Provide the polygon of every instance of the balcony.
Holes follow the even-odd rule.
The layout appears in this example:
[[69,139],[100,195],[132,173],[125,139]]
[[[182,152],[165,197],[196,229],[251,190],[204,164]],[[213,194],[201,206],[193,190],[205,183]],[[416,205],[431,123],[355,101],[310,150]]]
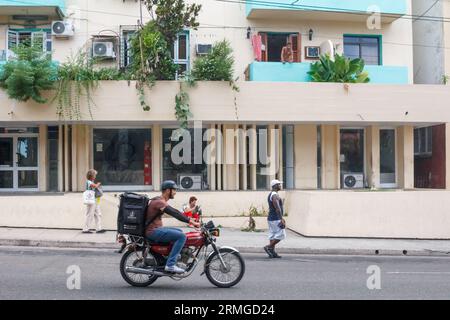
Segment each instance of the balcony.
[[[406,124],[417,125],[429,125],[450,122],[450,109],[447,104],[450,99],[450,91],[445,85],[390,85],[350,84],[346,90],[341,83],[296,83],[239,81],[240,92],[232,91],[227,82],[211,82],[199,82],[195,88],[189,89],[190,107],[195,119],[207,123],[342,123],[354,125],[384,124],[389,126]],[[153,123],[168,124],[176,123],[174,112],[174,97],[179,91],[179,83],[175,81],[158,81],[154,87],[146,93],[151,108],[150,112],[142,111],[134,82],[122,81],[102,81],[92,96],[96,106],[91,110],[94,118],[90,119],[87,103],[82,99],[80,107],[83,118],[82,123],[117,125],[131,124],[146,125]],[[56,113],[57,102],[42,105],[31,101],[23,103],[8,99],[5,90],[0,90],[0,126],[36,123],[58,123],[59,119]],[[54,94],[49,92],[47,96],[50,100]]]
[[54,19],[61,19],[64,17],[65,5],[65,0],[26,0],[22,1],[12,0],[0,0],[0,15],[13,17],[13,20],[21,20],[46,21]]
[[407,0],[339,0],[304,0],[300,1],[290,0],[279,0],[275,1],[269,0],[247,0],[246,9],[248,19],[275,19],[292,20],[296,19],[340,21],[366,21],[367,17],[372,14],[374,6],[378,7],[381,14],[382,23],[390,23],[404,15],[407,14]]
[[[249,80],[252,81],[275,82],[311,82],[310,76],[308,75],[308,71],[310,71],[310,63],[300,63],[284,64],[280,62],[253,62],[249,67]],[[402,66],[389,66],[367,65],[364,70],[369,71],[370,83],[381,84],[410,84],[409,77],[408,67]]]

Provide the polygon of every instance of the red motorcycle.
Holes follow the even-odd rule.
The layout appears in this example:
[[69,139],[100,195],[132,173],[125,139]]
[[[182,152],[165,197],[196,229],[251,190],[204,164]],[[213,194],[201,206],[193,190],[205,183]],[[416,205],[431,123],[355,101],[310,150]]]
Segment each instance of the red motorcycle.
[[[220,233],[220,229],[216,228],[211,220],[206,224],[202,224],[200,231],[190,232],[186,233],[187,239],[185,245],[182,250],[177,265],[187,271],[181,274],[168,273],[164,271],[165,265],[172,248],[172,244],[161,244],[149,242],[143,237],[128,235],[127,238],[123,237],[121,242],[123,243],[121,252],[126,251],[122,257],[120,265],[120,271],[122,276],[126,282],[133,286],[140,287],[145,287],[151,285],[160,277],[168,277],[174,280],[180,280],[189,277],[194,271],[202,258],[205,260],[202,275],[206,274],[209,281],[218,287],[225,288],[231,287],[239,283],[243,276],[245,271],[245,264],[243,259],[238,250],[230,247],[218,247],[215,242]],[[212,246],[212,250],[208,252],[208,246]]]

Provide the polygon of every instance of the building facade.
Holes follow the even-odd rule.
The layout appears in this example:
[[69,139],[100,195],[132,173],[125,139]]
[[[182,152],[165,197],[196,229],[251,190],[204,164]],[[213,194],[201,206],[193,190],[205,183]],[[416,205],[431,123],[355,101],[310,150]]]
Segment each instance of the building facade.
[[[56,113],[56,104],[19,103],[9,99],[4,91],[0,91],[0,226],[76,228],[82,225],[83,209],[80,192],[84,191],[85,174],[89,168],[96,168],[106,191],[102,204],[105,226],[114,230],[118,204],[117,193],[128,190],[157,194],[161,180],[175,179],[187,189],[178,195],[175,204],[179,207],[193,192],[200,198],[206,214],[219,217],[240,216],[253,206],[266,208],[269,181],[275,177],[284,181],[289,224],[293,230],[308,236],[429,238],[450,238],[449,223],[450,196],[446,190],[450,185],[448,124],[450,120],[448,87],[439,84],[429,85],[414,84],[416,67],[413,32],[414,16],[411,1],[303,1],[299,4],[291,1],[258,1],[196,0],[202,6],[199,29],[181,32],[173,45],[173,60],[188,72],[203,49],[226,38],[234,50],[235,66],[234,70],[240,92],[232,91],[226,82],[201,82],[189,92],[193,121],[190,136],[182,139],[192,144],[191,162],[179,164],[171,157],[178,144],[172,137],[178,126],[174,113],[174,100],[179,88],[178,81],[161,81],[147,91],[151,111],[142,111],[133,81],[102,81],[93,96],[95,104],[91,111],[85,103],[80,104],[82,120],[62,122]],[[109,67],[126,68],[130,58],[128,54],[129,42],[141,18],[146,23],[150,18],[138,1],[87,0],[27,1],[0,1],[0,55],[5,61],[11,58],[11,49],[25,39],[42,39],[43,47],[57,64],[83,50],[94,56],[98,46],[110,52]],[[313,83],[307,73],[319,54],[334,52],[364,60],[372,82],[366,84]],[[438,190],[420,190],[415,175],[418,166],[416,141],[423,141],[424,153],[428,153],[427,134],[420,140],[417,129],[438,125],[444,136],[433,155],[439,153]],[[293,43],[294,63],[281,63],[281,49],[288,42]],[[62,21],[74,33],[64,37],[54,36],[55,21]]]

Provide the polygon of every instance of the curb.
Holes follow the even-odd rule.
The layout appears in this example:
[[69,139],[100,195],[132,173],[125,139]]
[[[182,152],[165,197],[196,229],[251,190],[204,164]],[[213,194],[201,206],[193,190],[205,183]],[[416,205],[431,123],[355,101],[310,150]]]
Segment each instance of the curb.
[[[450,256],[448,252],[429,250],[401,250],[397,249],[393,250],[350,249],[315,248],[285,248],[281,247],[277,248],[277,252],[281,254],[319,255],[340,255],[363,256],[419,256]],[[50,241],[46,240],[42,241],[37,240],[17,239],[0,239],[0,247],[5,246],[55,248],[80,249],[107,249],[116,250],[120,248],[119,244],[113,243],[84,242],[66,241]],[[252,253],[265,254],[265,253],[262,247],[246,247],[236,246],[235,248],[242,253]]]

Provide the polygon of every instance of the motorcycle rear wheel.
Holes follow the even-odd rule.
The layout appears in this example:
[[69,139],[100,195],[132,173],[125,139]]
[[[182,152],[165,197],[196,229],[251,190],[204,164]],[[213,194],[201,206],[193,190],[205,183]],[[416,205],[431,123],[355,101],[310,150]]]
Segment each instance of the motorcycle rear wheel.
[[[154,283],[158,278],[158,276],[151,276],[142,274],[138,274],[126,272],[126,266],[141,267],[149,266],[142,260],[141,262],[142,253],[142,249],[139,251],[127,251],[122,257],[120,264],[120,271],[123,278],[127,283],[133,286],[138,287],[146,287]],[[151,253],[148,253],[146,261],[151,261],[153,260],[156,264],[156,260]]]
[[206,262],[205,273],[209,281],[214,285],[221,288],[229,288],[234,286],[240,282],[245,272],[245,264],[243,259],[240,253],[228,248],[220,248],[219,251],[228,269],[224,269],[216,252],[209,257]]

